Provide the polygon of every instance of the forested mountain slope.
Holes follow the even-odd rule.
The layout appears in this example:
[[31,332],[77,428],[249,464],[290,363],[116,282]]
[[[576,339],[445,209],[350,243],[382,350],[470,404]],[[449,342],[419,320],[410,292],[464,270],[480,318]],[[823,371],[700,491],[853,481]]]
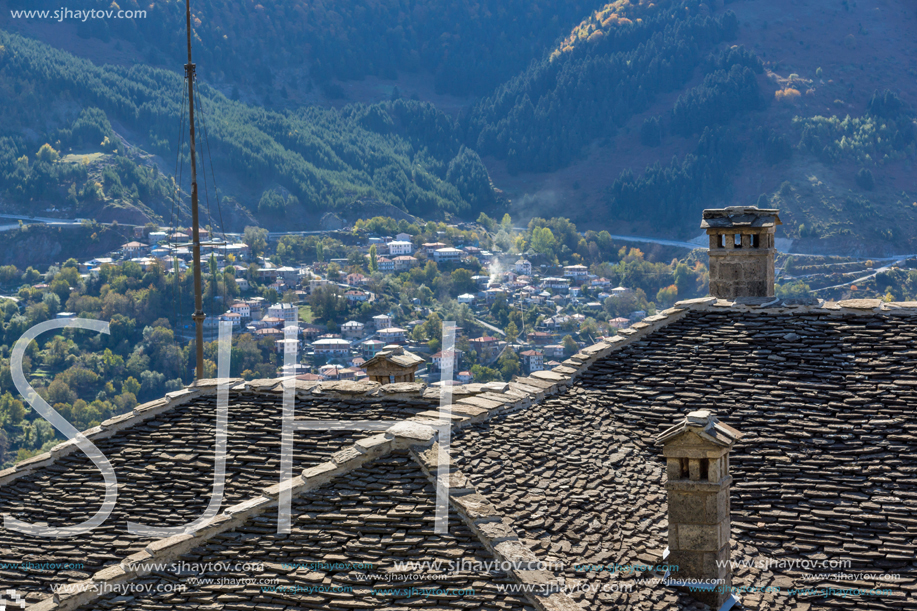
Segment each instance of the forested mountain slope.
[[[197,53],[202,69],[220,80],[270,88],[278,70],[305,65],[309,80],[321,86],[333,78],[344,80],[373,75],[393,77],[400,71],[426,71],[434,77],[437,89],[454,94],[485,93],[519,71],[587,13],[602,3],[598,0],[485,0],[453,2],[441,0],[275,0],[259,2],[251,0],[196,0],[192,3],[193,25],[197,41]],[[146,63],[162,67],[173,66],[184,57],[185,3],[162,0],[122,0],[115,4],[122,10],[147,10],[145,19],[94,19],[72,23],[77,35],[85,39],[120,40],[134,44]],[[8,0],[11,9],[54,10],[61,8],[59,0]],[[109,10],[113,5],[110,0],[88,0],[79,4],[81,9]]]
[[[735,0],[495,1],[445,4],[432,0],[226,2],[194,0],[194,33],[218,187],[234,224],[305,225],[358,200],[376,201],[425,217],[512,213],[514,219],[558,215],[619,232],[691,237],[700,209],[709,206],[759,203],[784,209],[782,234],[814,249],[917,250],[917,191],[911,179],[917,159],[917,41],[913,36],[917,12],[906,0],[858,4],[852,0]],[[0,189],[9,205],[41,200],[68,211],[103,206],[149,216],[170,211],[171,181],[181,124],[183,39],[180,2],[122,0],[118,7],[148,10],[146,19],[49,23],[2,18],[1,24],[93,58],[91,63],[9,35],[1,53]],[[81,164],[56,164],[36,156],[45,141],[58,151],[101,154]],[[51,0],[12,0],[13,7],[58,9]],[[442,99],[453,93],[447,108],[419,101]],[[109,8],[107,0],[87,0],[87,7]]]
[[[555,60],[545,59],[477,104],[472,118],[486,116],[471,133],[479,136],[482,154],[495,183],[511,197],[513,218],[564,213],[577,222],[595,222],[621,233],[691,237],[700,233],[694,222],[703,206],[756,203],[782,208],[782,236],[795,239],[794,249],[876,255],[917,251],[917,189],[913,180],[917,164],[917,40],[911,35],[917,26],[917,12],[912,4],[895,0],[873,3],[774,0],[767,3],[739,0],[717,7],[716,3],[648,4],[619,0],[586,19],[554,51]],[[589,92],[602,87],[603,69],[614,64],[614,54],[602,55],[610,41],[619,38],[621,21],[632,34],[660,19],[659,8],[684,11],[683,19],[674,15],[664,31],[673,31],[672,23],[702,23],[705,18],[723,23],[734,12],[734,36],[700,55],[683,81],[646,95],[637,81],[594,102]],[[530,107],[544,117],[556,112],[563,135],[556,139],[545,131],[559,123],[546,120],[520,121]],[[638,12],[632,19],[613,16],[621,7]],[[676,57],[698,56],[690,45]],[[563,150],[554,145],[578,140]],[[631,49],[624,62],[639,55]],[[525,95],[504,95],[513,90]]]
[[[205,85],[200,88],[199,130],[209,138],[197,150],[214,153],[215,175],[229,206],[243,206],[267,221],[307,220],[361,198],[378,199],[413,214],[467,213],[470,201],[480,207],[494,203],[487,175],[478,157],[462,149],[449,120],[424,103],[400,100],[382,107],[348,107],[342,111],[310,107],[282,113],[255,108],[232,101]],[[187,137],[183,135],[183,80],[177,73],[146,67],[99,67],[43,44],[0,32],[0,118],[5,136],[0,141],[0,177],[7,199],[20,204],[38,200],[80,216],[103,205],[136,207],[143,212],[165,216],[175,189],[148,157],[119,140],[111,126],[116,122],[133,143],[173,161],[183,136],[182,155],[188,155]],[[208,174],[209,166],[202,164],[202,179]],[[51,145],[39,150],[41,142]]]

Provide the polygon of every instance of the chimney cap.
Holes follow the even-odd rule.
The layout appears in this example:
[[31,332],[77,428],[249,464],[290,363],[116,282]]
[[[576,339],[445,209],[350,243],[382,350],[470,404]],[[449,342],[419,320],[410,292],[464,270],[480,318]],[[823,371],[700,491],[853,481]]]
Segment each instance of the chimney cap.
[[721,209],[707,209],[703,211],[701,228],[730,228],[739,227],[768,228],[783,224],[778,217],[779,209],[759,209],[755,206],[731,206]]
[[729,447],[744,435],[736,429],[719,421],[713,412],[706,410],[698,410],[691,412],[679,423],[660,434],[656,440],[656,444],[665,444],[689,431],[718,446]]
[[700,426],[705,426],[711,422],[717,422],[716,416],[712,414],[709,410],[699,410],[688,413],[686,417],[688,423]]

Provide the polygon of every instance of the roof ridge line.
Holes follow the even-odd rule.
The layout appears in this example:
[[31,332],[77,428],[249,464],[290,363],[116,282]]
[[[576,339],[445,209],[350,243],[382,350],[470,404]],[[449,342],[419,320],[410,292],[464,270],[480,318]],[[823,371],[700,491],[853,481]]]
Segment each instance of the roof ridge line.
[[[848,315],[867,316],[917,316],[917,301],[887,302],[881,299],[851,299],[836,301],[827,301],[819,298],[816,303],[797,302],[793,299],[767,298],[767,302],[755,303],[756,298],[730,300],[709,298],[703,303],[694,303],[692,309],[698,311],[729,311],[745,313]],[[675,307],[680,307],[686,302],[677,302]]]
[[27,607],[25,611],[71,611],[98,599],[114,590],[111,586],[128,582],[153,572],[155,566],[173,561],[215,536],[239,527],[250,518],[279,505],[281,494],[288,489],[293,498],[319,488],[342,476],[388,455],[393,451],[427,447],[435,443],[437,432],[434,428],[419,422],[402,421],[390,427],[384,432],[356,442],[335,453],[331,460],[303,470],[302,474],[262,489],[261,494],[231,506],[203,523],[183,533],[150,541],[144,549],[98,571],[88,579],[64,585],[51,596]]
[[[97,426],[81,432],[84,437],[93,442],[106,439],[121,431],[131,427],[202,396],[217,393],[217,384],[201,386],[193,386],[180,390],[166,393],[165,397],[142,404],[123,414],[107,419]],[[6,470],[0,470],[0,486],[53,464],[60,458],[67,456],[79,450],[76,439],[71,439],[57,444],[48,451],[16,464]]]
[[610,354],[646,337],[656,331],[685,317],[689,311],[700,311],[715,302],[716,298],[701,298],[678,302],[672,307],[635,323],[631,327],[619,330],[617,335],[600,341],[593,345],[582,349],[558,366],[550,370],[535,371],[526,378],[517,378],[510,385],[516,384],[516,389],[523,392],[540,391],[533,403],[540,403],[544,398],[565,391],[575,379],[584,373],[597,361],[606,357]]
[[[457,401],[453,409],[463,415],[455,425],[460,428],[501,413],[524,409],[564,390],[596,361],[670,323],[680,319],[690,310],[705,310],[708,305],[718,302],[715,298],[702,298],[678,302],[672,307],[620,331],[618,335],[585,348],[553,370],[535,372],[528,377],[517,377],[508,384],[504,394],[519,397],[510,408],[471,413],[476,404],[472,399],[488,392],[474,393]],[[204,395],[215,394],[219,385],[219,379],[204,379],[182,390],[166,393],[165,397],[139,405],[129,412],[113,417],[81,433],[91,441],[106,439],[116,433]],[[327,381],[315,383],[296,381],[298,395],[317,395],[347,399],[379,400],[384,397],[383,386],[371,382]],[[57,459],[73,453],[79,449],[73,439],[60,443],[49,450],[0,472],[0,486],[55,463]],[[280,392],[279,388],[289,376],[248,381],[230,387],[231,391],[275,396]],[[413,395],[412,388],[400,388],[404,384],[398,384],[400,392],[395,394],[392,399],[408,399],[404,395]],[[423,384],[417,384],[417,398],[422,401],[427,390]],[[346,392],[350,385],[365,385],[365,392]],[[241,378],[228,378],[228,384],[238,382]],[[327,388],[331,393],[321,392]]]
[[[129,411],[110,418],[95,426],[80,433],[92,442],[106,439],[124,430],[198,398],[216,394],[220,382],[218,378],[199,380],[181,390],[166,393],[164,397],[141,404]],[[346,381],[326,381],[315,383],[297,381],[297,397],[321,396],[328,398],[364,400],[370,402],[382,399],[401,400],[416,400],[430,404],[423,396],[426,385],[414,392],[409,389],[400,388],[401,392],[387,396],[380,392],[381,386],[377,383],[356,383],[373,385],[362,393],[343,392],[341,385],[355,383]],[[60,442],[49,450],[0,471],[0,487],[55,463],[60,459],[79,450],[75,439]],[[239,378],[228,378],[225,383],[230,384],[230,392],[275,396],[281,392],[278,388],[289,376],[246,382]],[[302,384],[308,388],[298,388]],[[327,388],[329,392],[321,392]]]

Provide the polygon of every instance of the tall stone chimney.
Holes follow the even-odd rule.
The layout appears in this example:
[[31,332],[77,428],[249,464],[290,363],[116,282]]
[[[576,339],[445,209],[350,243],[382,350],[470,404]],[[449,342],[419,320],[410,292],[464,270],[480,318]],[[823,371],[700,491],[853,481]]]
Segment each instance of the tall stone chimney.
[[760,209],[756,207],[735,206],[722,209],[704,209],[701,227],[706,229],[709,239],[710,295],[722,299],[733,300],[743,297],[773,297],[775,279],[774,262],[775,256],[774,237],[775,227],[781,224],[777,209]]
[[718,610],[728,597],[731,588],[730,545],[730,487],[732,480],[729,470],[729,453],[735,441],[743,435],[737,430],[722,423],[708,410],[690,412],[682,422],[667,430],[658,437],[657,444],[662,444],[667,463],[668,541],[670,554],[664,563],[679,567],[669,575],[675,585],[696,580],[723,580],[715,587],[711,585],[709,591],[691,591],[692,597]]

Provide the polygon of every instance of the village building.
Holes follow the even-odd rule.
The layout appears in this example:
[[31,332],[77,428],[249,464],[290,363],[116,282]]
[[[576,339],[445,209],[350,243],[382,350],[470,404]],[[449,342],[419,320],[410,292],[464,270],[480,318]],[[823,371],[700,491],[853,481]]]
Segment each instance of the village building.
[[572,279],[573,282],[578,284],[584,282],[588,277],[589,272],[587,267],[583,265],[572,265],[564,267],[564,277]]
[[298,310],[293,304],[287,303],[278,303],[269,307],[267,314],[268,317],[273,318],[280,319],[286,322],[296,322],[298,315]]
[[483,336],[478,338],[474,338],[469,341],[472,349],[477,352],[479,359],[489,360],[496,357],[500,350],[500,345],[497,339],[491,336]]
[[356,321],[349,321],[341,325],[342,334],[345,338],[356,339],[364,336],[365,325],[363,323]]
[[366,372],[370,381],[377,382],[381,384],[392,384],[413,382],[417,368],[424,362],[423,358],[407,351],[400,346],[388,345],[365,363],[363,368]]
[[388,243],[389,254],[393,256],[393,257],[412,254],[413,250],[413,244],[409,241],[393,241]]
[[389,327],[378,330],[377,333],[378,339],[386,344],[404,343],[405,339],[406,330],[398,327]]
[[285,333],[283,329],[272,327],[256,328],[253,333],[256,339],[268,339],[276,341],[285,337]]
[[338,357],[350,355],[351,343],[345,339],[329,338],[316,340],[312,344],[313,349],[316,357]]
[[230,307],[230,311],[234,313],[239,315],[241,319],[246,320],[251,320],[251,306],[243,301],[238,301],[233,303]]
[[297,353],[302,346],[300,339],[286,339],[284,336],[284,339],[275,340],[274,345],[274,351],[279,354],[284,354],[288,352],[293,353]]
[[377,258],[377,267],[379,272],[384,273],[391,273],[395,271],[395,265],[393,260],[387,257],[381,256]]
[[148,234],[148,238],[151,245],[158,245],[168,240],[168,233],[161,231],[153,231]]
[[284,325],[284,320],[281,318],[269,317],[265,317],[259,320],[254,319],[249,322],[247,326],[254,329],[259,329],[270,328],[281,329]]
[[329,364],[319,368],[319,375],[326,380],[351,380],[355,379],[355,373],[353,369],[343,367],[339,365]]
[[131,258],[136,257],[147,251],[149,247],[146,245],[136,241],[132,241],[122,245],[122,252],[125,258]]
[[371,296],[369,292],[352,290],[345,293],[345,298],[351,305],[355,305],[360,303],[369,301]]
[[429,256],[432,256],[435,251],[439,249],[446,248],[447,246],[446,244],[438,242],[432,243],[424,243],[421,248],[422,251]]
[[321,278],[316,278],[314,277],[309,280],[309,287],[310,293],[314,293],[318,288],[331,284],[327,279]]
[[444,362],[444,359],[452,358],[453,368],[454,372],[463,366],[464,351],[458,349],[451,351],[441,351],[431,356],[431,361],[430,370],[433,372],[437,372],[442,370]]
[[529,374],[538,371],[542,371],[544,368],[544,354],[540,351],[534,350],[521,351],[519,355],[524,369]]
[[407,271],[418,265],[419,261],[415,257],[407,255],[400,256],[396,256],[393,260],[394,271],[397,272]]
[[571,279],[569,278],[547,277],[542,280],[541,286],[546,289],[562,292],[566,292],[570,288]]
[[288,287],[297,287],[301,286],[303,279],[307,277],[304,269],[296,267],[285,266],[278,269],[278,278],[283,280],[284,284]]
[[230,311],[225,313],[220,316],[220,320],[223,321],[230,322],[233,330],[237,330],[241,328],[242,316],[235,312]]
[[324,332],[322,328],[316,325],[311,324],[307,323],[299,323],[299,330],[305,340],[309,341],[313,340],[317,338]]
[[455,248],[446,247],[437,249],[433,252],[434,260],[438,263],[458,262],[463,258],[464,252]]
[[535,331],[527,333],[527,338],[528,342],[537,345],[546,345],[552,342],[555,336],[551,333],[543,331]]
[[370,339],[360,343],[360,352],[364,359],[369,359],[382,350],[385,344],[384,342],[374,339]]
[[386,314],[380,314],[372,317],[373,327],[377,330],[394,326],[393,325],[393,320],[391,316]]

